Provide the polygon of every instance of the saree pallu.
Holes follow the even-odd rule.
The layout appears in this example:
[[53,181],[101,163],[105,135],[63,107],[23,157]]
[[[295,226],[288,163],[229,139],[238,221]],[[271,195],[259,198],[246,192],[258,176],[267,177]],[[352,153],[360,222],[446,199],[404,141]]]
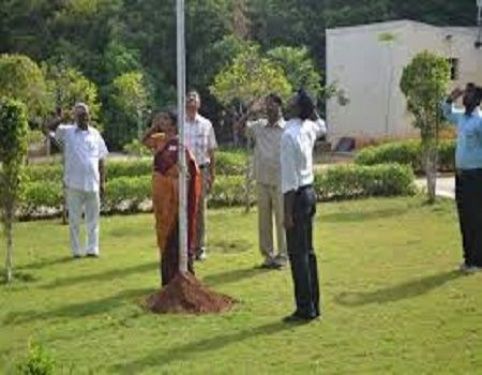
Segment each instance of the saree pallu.
[[[179,259],[179,224],[178,220],[179,208],[179,169],[177,164],[178,148],[178,142],[176,138],[160,144],[154,157],[154,170],[152,182],[152,197],[154,213],[156,222],[155,226],[157,238],[157,242],[161,257],[161,263],[162,285],[166,285],[178,271]],[[201,185],[200,172],[191,153],[186,150],[186,159],[188,166],[189,177],[188,182],[187,222],[188,240],[188,270],[194,274],[193,266],[194,246],[196,237],[196,214],[201,191]]]

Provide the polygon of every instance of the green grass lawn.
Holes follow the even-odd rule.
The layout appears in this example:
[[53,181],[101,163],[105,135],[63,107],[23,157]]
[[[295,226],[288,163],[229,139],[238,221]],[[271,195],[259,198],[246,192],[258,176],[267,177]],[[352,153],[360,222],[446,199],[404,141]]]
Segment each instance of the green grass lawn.
[[480,373],[482,365],[482,274],[463,276],[454,271],[460,259],[460,246],[453,201],[444,201],[432,207],[423,205],[421,198],[367,200],[319,205],[315,230],[323,299],[323,319],[307,325],[296,326],[281,324],[281,318],[294,310],[290,271],[265,271],[253,269],[260,261],[257,249],[256,214],[245,215],[240,209],[210,211],[209,232],[210,252],[208,261],[197,266],[198,277],[217,290],[229,294],[240,301],[233,311],[219,316],[156,316],[142,310],[138,302],[156,289],[159,282],[152,215],[106,217],[102,222],[102,259],[73,261],[69,257],[67,228],[54,221],[22,223],[16,228],[16,262],[21,279],[10,286],[0,285],[0,368],[7,372],[26,354],[29,341],[42,344],[66,373],[71,368],[73,373],[165,374],[187,374],[386,373],[408,374],[421,373]]

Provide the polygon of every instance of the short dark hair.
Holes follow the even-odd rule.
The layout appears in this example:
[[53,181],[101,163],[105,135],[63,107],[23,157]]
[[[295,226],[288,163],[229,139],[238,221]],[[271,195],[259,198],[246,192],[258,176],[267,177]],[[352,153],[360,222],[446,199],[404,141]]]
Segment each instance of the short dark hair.
[[301,89],[298,90],[296,99],[296,103],[300,111],[299,116],[302,120],[306,120],[312,116],[315,109],[315,105],[313,100],[310,96],[305,90],[301,88]]
[[171,109],[166,110],[165,112],[171,121],[173,126],[177,127],[177,125],[178,115],[176,110],[171,108]]
[[269,93],[266,98],[271,100],[275,103],[281,107],[283,104],[282,98],[278,95],[275,93]]

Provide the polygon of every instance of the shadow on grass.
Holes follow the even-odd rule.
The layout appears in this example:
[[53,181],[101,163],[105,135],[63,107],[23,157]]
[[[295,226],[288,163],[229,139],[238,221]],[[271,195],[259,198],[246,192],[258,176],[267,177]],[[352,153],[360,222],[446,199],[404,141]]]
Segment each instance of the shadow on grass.
[[138,360],[128,363],[119,363],[111,368],[112,372],[119,374],[130,374],[139,373],[147,368],[157,366],[164,366],[175,361],[185,361],[190,360],[192,356],[203,354],[207,355],[211,352],[224,348],[227,346],[249,339],[278,333],[286,330],[295,328],[297,326],[284,323],[280,321],[267,324],[233,333],[221,335],[188,343],[183,345],[165,350],[161,348],[157,351],[151,353],[147,356]]
[[376,210],[372,211],[368,211],[342,212],[324,215],[321,216],[321,220],[325,222],[356,222],[370,220],[382,219],[401,215],[409,211],[409,208],[406,207],[402,208],[392,208]]
[[272,270],[260,268],[249,268],[245,269],[233,270],[210,275],[208,275],[202,279],[207,284],[212,286],[216,285],[233,283],[256,276],[269,272],[273,272]]
[[61,264],[63,264],[75,261],[71,256],[67,256],[69,257],[64,257],[51,260],[52,259],[45,259],[41,260],[18,267],[18,269],[24,270],[25,269],[34,269],[36,270],[44,268]]
[[138,289],[128,290],[109,297],[92,301],[82,302],[64,306],[54,309],[42,312],[35,310],[12,312],[5,317],[3,321],[4,325],[13,325],[31,322],[35,320],[49,320],[57,318],[81,318],[110,312],[126,303],[135,303],[138,301],[131,301],[153,293],[156,289],[148,288]]
[[[120,269],[112,269],[101,273],[93,274],[86,274],[78,276],[57,279],[45,285],[41,286],[42,289],[47,289],[70,286],[81,283],[97,281],[98,282],[107,281],[111,281],[117,278],[123,278],[132,274],[147,272],[147,271],[154,272],[158,272],[159,262],[151,262]],[[97,259],[90,260],[89,258],[85,260],[76,260],[76,262],[87,261],[97,262]]]
[[406,282],[398,285],[369,292],[344,292],[335,297],[335,302],[341,305],[350,306],[358,306],[376,303],[383,304],[383,303],[394,302],[419,296],[424,294],[464,275],[458,271],[450,271]]
[[[29,273],[23,272],[19,272],[15,270],[14,269],[13,275],[13,279],[11,282],[12,285],[16,283],[16,282],[27,283],[38,281],[38,279],[36,276]],[[6,271],[2,269],[3,270],[0,270],[1,273],[0,278],[0,285],[9,285],[9,283],[7,283]]]

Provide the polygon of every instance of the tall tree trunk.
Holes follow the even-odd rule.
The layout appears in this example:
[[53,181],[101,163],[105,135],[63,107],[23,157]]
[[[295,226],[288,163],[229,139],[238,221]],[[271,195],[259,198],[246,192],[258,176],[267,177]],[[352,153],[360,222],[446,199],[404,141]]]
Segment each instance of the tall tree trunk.
[[5,265],[6,269],[6,279],[7,283],[11,282],[13,278],[13,207],[7,207],[5,214],[5,220],[4,227],[5,225],[6,247],[6,261]]
[[426,148],[425,153],[425,170],[427,181],[428,204],[433,204],[436,199],[436,193],[437,171],[437,149],[435,144],[431,142]]

